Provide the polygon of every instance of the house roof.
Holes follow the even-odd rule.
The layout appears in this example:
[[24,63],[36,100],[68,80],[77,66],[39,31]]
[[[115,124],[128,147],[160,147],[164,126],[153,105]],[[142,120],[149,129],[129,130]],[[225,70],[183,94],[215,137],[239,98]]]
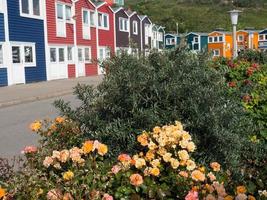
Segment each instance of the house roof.
[[209,33],[199,32],[191,32],[185,35],[187,36],[191,34],[193,34],[201,36],[208,36]]
[[226,31],[214,31],[210,33],[207,34],[209,35],[216,32],[222,34],[232,34],[232,32]]
[[115,14],[116,13],[119,12],[121,10],[122,10],[128,15],[126,11],[125,11],[123,7],[111,7],[111,8]]
[[136,12],[131,10],[126,10],[128,11],[125,11],[129,17],[130,17],[135,14],[136,14]]
[[92,2],[95,6],[97,8],[105,4],[106,4],[106,2],[98,1],[92,1]]
[[152,24],[152,22],[147,15],[139,15],[139,16],[142,22],[146,17],[148,19],[151,24]]

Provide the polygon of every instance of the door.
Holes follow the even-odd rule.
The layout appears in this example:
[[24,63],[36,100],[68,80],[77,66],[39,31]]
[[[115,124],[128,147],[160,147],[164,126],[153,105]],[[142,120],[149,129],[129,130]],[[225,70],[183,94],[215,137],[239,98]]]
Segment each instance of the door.
[[14,84],[18,84],[25,83],[25,73],[23,57],[23,50],[21,45],[12,45],[11,49],[12,49],[12,83]]
[[84,52],[84,48],[78,48],[78,75],[79,77],[84,76],[85,76],[85,61],[84,54],[85,56]]
[[50,55],[49,74],[49,80],[63,79],[68,77],[68,71],[66,59],[66,48],[64,47],[50,47]]

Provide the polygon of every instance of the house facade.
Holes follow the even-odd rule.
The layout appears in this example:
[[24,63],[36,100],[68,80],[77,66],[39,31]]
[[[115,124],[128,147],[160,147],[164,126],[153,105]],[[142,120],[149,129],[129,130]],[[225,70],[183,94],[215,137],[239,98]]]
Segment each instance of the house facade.
[[238,31],[237,32],[237,45],[238,51],[240,51],[246,49],[258,49],[258,42],[259,36],[258,31],[252,30],[240,30]]
[[188,45],[189,49],[195,52],[207,51],[208,47],[208,33],[203,33],[191,32],[187,34],[186,37],[187,47]]
[[1,5],[0,18],[1,33],[0,40],[0,85],[5,85],[22,84],[46,80],[46,63],[44,25],[45,12],[42,10],[46,7],[44,1],[23,0],[4,0]]
[[152,48],[152,23],[148,16],[144,15],[140,15],[141,23],[141,31],[142,35],[141,46],[143,52],[145,52],[145,54],[148,54]]
[[154,24],[153,26],[152,24],[152,48],[155,49],[159,50],[163,50],[165,45],[164,45],[165,43],[164,38],[165,32],[164,27],[160,26]]
[[232,56],[232,49],[233,49],[232,45],[233,41],[232,38],[232,34],[231,32],[219,31],[214,31],[208,34],[208,51],[213,54],[211,55],[215,58],[216,57],[222,57],[231,58]]
[[126,11],[128,15],[129,19],[129,24],[130,30],[129,35],[129,39],[130,53],[135,54],[133,55],[138,55],[141,51],[141,42],[142,36],[140,27],[141,23],[141,20],[138,14],[135,12],[129,10],[127,11]]
[[259,32],[258,41],[258,46],[259,50],[264,51],[266,51],[267,49],[267,29],[263,30]]
[[171,49],[175,48],[178,44],[177,35],[173,34],[167,33],[164,38],[165,38],[165,48],[167,49]]

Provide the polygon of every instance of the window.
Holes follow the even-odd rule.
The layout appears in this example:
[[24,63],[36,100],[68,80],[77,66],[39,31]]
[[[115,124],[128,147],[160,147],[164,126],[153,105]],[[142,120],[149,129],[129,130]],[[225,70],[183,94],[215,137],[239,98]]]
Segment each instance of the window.
[[21,16],[35,18],[40,18],[41,14],[41,7],[40,0],[20,0],[20,12]]
[[199,43],[199,38],[198,37],[194,37],[193,41],[194,39],[194,43]]
[[209,43],[212,43],[213,41],[213,37],[209,37]]
[[223,36],[219,36],[219,42],[223,42]]
[[138,33],[138,22],[137,21],[133,21],[133,34],[137,35]]
[[24,57],[25,63],[28,63],[29,64],[34,62],[33,57],[33,47],[31,46],[24,46]]
[[85,49],[84,47],[84,54],[85,62],[91,62],[91,48],[86,47]]
[[128,32],[128,19],[120,17],[119,20],[119,30],[121,31]]
[[90,12],[90,24],[91,26],[95,26],[95,12],[91,11]]
[[58,51],[59,58],[59,62],[64,62],[65,60],[64,48],[59,48]]
[[63,15],[64,16],[63,14],[64,10],[64,5],[60,4],[57,4],[57,19],[64,19]]
[[57,62],[56,56],[57,58],[56,53],[56,48],[50,48],[50,62],[53,63]]
[[90,11],[86,10],[84,10],[82,11],[83,15],[83,39],[90,39]]
[[158,32],[158,41],[163,41],[163,33],[162,32]]
[[244,41],[244,36],[242,35],[238,35],[238,42],[240,42]]
[[4,64],[3,63],[3,46],[4,45],[0,44],[0,65]]
[[213,56],[216,57],[220,56],[220,50],[219,49],[215,49],[214,51],[213,49]]
[[105,60],[106,59],[110,58],[110,49],[107,47],[99,47],[99,61],[101,62]]
[[175,43],[175,39],[173,38],[166,38],[166,45],[174,45]]
[[99,28],[106,29],[110,28],[109,27],[108,19],[108,15],[107,14],[99,13],[98,14],[98,24]]
[[265,35],[265,40],[267,40],[267,35]]
[[12,46],[12,62],[15,63],[21,63],[21,59],[20,46]]
[[83,62],[83,51],[80,47],[78,50],[78,58],[79,62]]
[[73,47],[67,47],[67,49],[68,61],[73,61]]
[[68,5],[61,3],[57,3],[56,6],[56,16],[57,20],[56,21],[56,25],[57,37],[66,37],[66,23],[72,23],[72,9],[70,5]]
[[264,35],[259,35],[259,40],[264,40]]
[[218,42],[218,37],[214,37],[214,42]]
[[0,0],[0,13],[3,12],[4,12],[4,5],[3,0]]
[[71,7],[67,5],[65,5],[65,10],[66,20],[70,21],[72,16],[72,14]]

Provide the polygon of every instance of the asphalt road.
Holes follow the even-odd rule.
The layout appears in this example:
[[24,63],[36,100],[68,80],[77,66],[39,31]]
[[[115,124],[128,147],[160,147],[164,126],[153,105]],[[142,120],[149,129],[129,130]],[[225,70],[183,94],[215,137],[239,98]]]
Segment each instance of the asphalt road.
[[4,108],[0,108],[0,157],[11,158],[15,156],[21,155],[21,151],[25,146],[30,145],[38,145],[38,136],[30,131],[29,126],[30,123],[37,119],[52,118],[56,117],[58,114],[57,110],[53,107],[52,103],[57,99],[63,99],[71,102],[74,107],[79,104],[78,100],[72,95],[67,95],[65,96],[49,99],[22,104]]

